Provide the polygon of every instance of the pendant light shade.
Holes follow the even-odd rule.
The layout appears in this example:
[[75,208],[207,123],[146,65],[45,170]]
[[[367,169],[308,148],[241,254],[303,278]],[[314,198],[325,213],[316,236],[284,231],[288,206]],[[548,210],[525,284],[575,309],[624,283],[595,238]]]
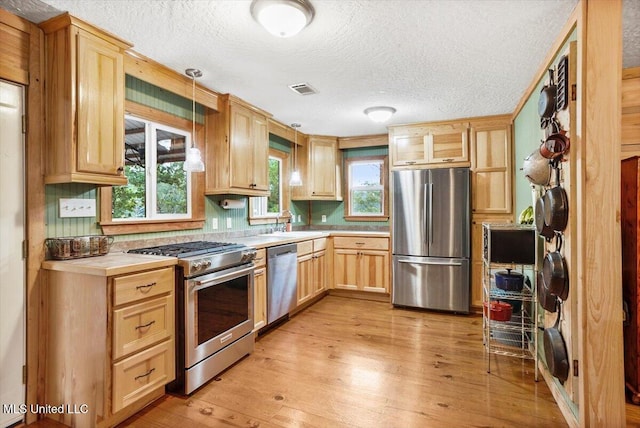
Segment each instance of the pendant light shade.
[[202,72],[197,69],[190,68],[185,70],[185,74],[192,78],[192,132],[191,147],[188,148],[186,152],[186,158],[182,168],[188,172],[203,172],[205,168],[199,149],[195,147],[195,123],[196,119],[195,115],[196,111],[195,106],[195,79],[202,76]]
[[396,111],[396,109],[392,107],[384,106],[378,106],[374,107],[371,107],[364,110],[364,113],[373,121],[378,123],[382,123],[387,121]]
[[253,18],[263,26],[270,33],[278,37],[290,37],[298,33],[310,23],[314,15],[314,10],[310,3],[306,0],[254,0],[250,8]]
[[294,130],[294,145],[293,149],[294,153],[293,160],[293,170],[290,177],[289,186],[293,187],[302,186],[302,181],[300,173],[297,169],[297,130],[301,125],[298,123],[294,123],[290,125]]

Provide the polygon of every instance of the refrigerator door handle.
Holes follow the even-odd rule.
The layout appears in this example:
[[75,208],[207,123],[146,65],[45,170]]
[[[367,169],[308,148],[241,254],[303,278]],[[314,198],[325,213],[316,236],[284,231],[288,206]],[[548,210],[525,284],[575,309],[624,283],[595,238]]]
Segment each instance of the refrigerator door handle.
[[433,242],[433,183],[430,183],[429,186],[429,215],[428,213],[429,221],[428,229],[429,239],[429,243],[432,244]]
[[[429,244],[430,240],[430,233],[431,215],[427,208],[428,207],[424,207],[423,212],[423,222],[425,229],[426,227],[427,232],[426,232],[428,236],[425,237],[425,243]],[[429,199],[428,196],[429,191],[428,188],[429,184],[423,184],[423,204],[428,204]]]
[[412,264],[431,265],[454,266],[462,266],[462,262],[460,261],[453,261],[437,260],[427,261],[403,260],[402,259],[397,261],[400,263]]

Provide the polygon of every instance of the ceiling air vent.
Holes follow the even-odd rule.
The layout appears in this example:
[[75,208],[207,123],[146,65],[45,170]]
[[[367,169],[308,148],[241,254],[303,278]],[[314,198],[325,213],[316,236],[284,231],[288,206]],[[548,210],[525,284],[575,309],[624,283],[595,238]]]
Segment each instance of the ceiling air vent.
[[293,90],[295,92],[301,95],[308,95],[315,94],[318,92],[312,87],[306,83],[297,83],[299,84],[295,84],[289,85],[289,88]]

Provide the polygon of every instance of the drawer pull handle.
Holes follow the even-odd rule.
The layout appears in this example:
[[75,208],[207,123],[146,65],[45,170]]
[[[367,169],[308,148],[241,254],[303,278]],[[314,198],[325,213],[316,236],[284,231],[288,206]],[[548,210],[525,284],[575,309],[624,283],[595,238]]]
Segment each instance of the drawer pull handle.
[[136,290],[140,290],[140,291],[145,293],[150,291],[151,287],[155,286],[157,284],[156,282],[152,282],[152,283],[144,285],[136,286]]
[[151,368],[148,372],[142,375],[137,376],[133,379],[136,381],[139,379],[147,377],[151,375],[155,370],[155,368]]
[[364,242],[357,242],[354,244],[359,245],[363,245],[366,243]]
[[139,325],[135,327],[135,330],[148,328],[149,327],[155,323],[155,320],[153,320],[148,323],[144,325]]

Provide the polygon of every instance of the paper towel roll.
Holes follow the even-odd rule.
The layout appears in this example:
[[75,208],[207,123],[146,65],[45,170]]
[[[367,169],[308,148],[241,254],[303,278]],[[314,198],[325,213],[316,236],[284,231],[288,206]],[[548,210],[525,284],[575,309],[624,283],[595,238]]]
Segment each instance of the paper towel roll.
[[221,201],[220,202],[220,206],[225,209],[240,209],[245,207],[245,200],[225,199]]

